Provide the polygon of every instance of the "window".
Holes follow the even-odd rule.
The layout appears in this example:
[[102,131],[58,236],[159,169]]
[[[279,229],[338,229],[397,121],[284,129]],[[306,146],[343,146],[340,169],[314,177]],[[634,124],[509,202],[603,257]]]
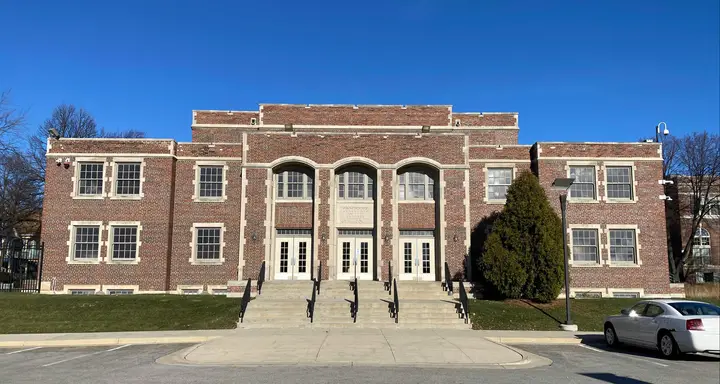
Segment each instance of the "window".
[[222,198],[223,196],[224,183],[223,178],[224,166],[199,166],[199,198]]
[[311,177],[301,172],[295,171],[285,171],[276,174],[277,197],[280,199],[311,199],[313,195],[313,181]]
[[69,290],[70,295],[94,295],[96,291],[93,289],[73,289]]
[[488,177],[488,200],[505,200],[508,188],[512,181],[512,176],[513,172],[512,168],[490,168],[487,173]]
[[613,166],[611,167],[606,167],[607,185],[607,195],[608,199],[623,200],[633,200],[633,194],[632,167],[628,166]]
[[663,314],[664,310],[660,307],[656,305],[652,304],[648,304],[645,310],[644,316],[649,317],[655,317]]
[[141,162],[115,162],[115,196],[133,196],[140,195],[141,171]]
[[614,263],[635,263],[636,255],[635,230],[631,229],[610,229],[609,231],[610,261]]
[[599,263],[598,250],[598,231],[595,229],[572,229],[572,250],[573,262],[582,263]]
[[716,316],[720,315],[720,307],[711,304],[699,302],[673,302],[668,304],[684,316]]
[[84,162],[80,164],[78,183],[78,196],[102,196],[104,180],[104,163],[100,162]]
[[698,228],[694,236],[693,241],[693,246],[692,250],[693,258],[695,258],[696,262],[702,265],[709,264],[710,260],[710,235],[708,230],[704,228]]
[[595,199],[595,167],[591,166],[571,166],[570,168],[569,177],[575,179],[570,189],[569,197],[577,199]]
[[132,295],[134,292],[134,290],[132,289],[108,289],[107,292],[108,295]]
[[135,261],[137,257],[138,245],[138,226],[134,225],[132,226],[111,226],[112,230],[111,232],[112,252],[111,259],[114,261]]
[[347,172],[341,173],[337,176],[338,186],[338,198],[343,199],[373,199],[373,181],[371,177],[361,172],[353,171],[345,171]]
[[399,200],[434,200],[434,180],[427,174],[423,172],[404,172],[398,176],[399,183],[398,187],[399,193]]
[[[706,212],[704,217],[715,217],[720,216],[720,197],[716,197],[712,198],[711,197],[709,202],[706,202],[706,199],[703,197],[700,198],[698,202],[696,199],[696,210],[702,209]],[[702,212],[701,210],[698,214]]]
[[73,247],[73,259],[80,261],[87,261],[98,260],[100,247],[100,225],[92,226],[74,226]]
[[[647,305],[646,303],[638,303],[630,309],[630,312],[634,312],[633,311],[638,315],[642,315],[644,312]],[[616,296],[615,294],[612,296],[616,297],[620,297],[621,296]]]
[[221,239],[222,228],[198,227],[196,229],[196,240],[195,259],[199,261],[219,261],[221,258],[221,248],[222,244]]
[[613,292],[613,298],[639,298],[640,294],[637,292]]

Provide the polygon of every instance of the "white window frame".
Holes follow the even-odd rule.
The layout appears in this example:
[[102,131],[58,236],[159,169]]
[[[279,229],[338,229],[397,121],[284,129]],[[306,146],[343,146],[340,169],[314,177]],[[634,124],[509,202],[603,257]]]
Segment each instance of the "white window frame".
[[[717,207],[718,213],[719,214],[713,214],[709,209],[708,211],[704,217],[705,218],[709,219],[713,219],[720,218],[720,196],[717,196],[710,198],[710,205],[716,207]],[[704,209],[706,204],[708,204],[705,198],[701,196],[700,201],[700,206]]]
[[[140,261],[140,247],[142,244],[141,238],[142,226],[139,221],[112,221],[108,223],[107,228],[108,238],[106,242],[107,245],[106,254],[104,261],[109,264],[138,264]],[[128,227],[133,226],[137,227],[136,244],[135,254],[136,256],[134,260],[118,259],[113,259],[114,227]]]
[[[611,267],[638,267],[642,265],[641,254],[641,250],[642,246],[640,242],[640,238],[641,232],[637,225],[619,224],[608,224],[605,229],[606,243],[605,247],[607,250],[607,264]],[[631,263],[627,262],[613,262],[611,258],[611,251],[610,234],[611,230],[634,230],[635,250],[635,262]]]
[[[711,241],[711,236],[709,231],[705,227],[699,226],[697,230],[693,237],[692,249],[693,259],[696,260],[700,259],[701,261],[700,265],[706,265],[706,263],[702,263],[702,257],[695,254],[696,249],[707,249],[708,254],[707,258],[709,262],[712,258]],[[695,239],[700,239],[700,245],[695,245]],[[703,239],[707,239],[707,244],[703,244],[702,241]],[[703,235],[703,232],[708,235]]]
[[[293,169],[285,169],[274,174],[274,183],[275,189],[274,198],[279,201],[287,202],[292,201],[297,201],[306,202],[312,200],[315,187],[313,177],[301,170]],[[300,173],[303,177],[302,186],[303,184],[303,197],[287,197],[288,172],[295,172]],[[282,186],[283,196],[278,196],[278,192],[280,189],[280,178],[281,174],[283,179]],[[309,186],[312,188],[308,191]]]
[[[567,233],[569,252],[568,264],[574,267],[600,267],[604,265],[605,261],[603,258],[603,250],[605,245],[602,242],[603,230],[600,224],[572,224],[568,226]],[[573,230],[594,230],[597,234],[597,262],[579,261],[574,261],[573,248],[574,247]]]
[[599,170],[600,166],[598,162],[590,161],[568,161],[565,166],[566,172],[566,177],[570,178],[571,172],[571,168],[582,167],[592,167],[594,172],[594,197],[590,198],[584,198],[572,197],[570,191],[568,191],[568,201],[575,203],[600,203],[600,189]]
[[[633,162],[604,162],[601,168],[603,172],[604,179],[603,180],[604,192],[603,201],[607,203],[636,203],[638,200],[637,186],[638,186],[636,175],[637,169]],[[624,198],[621,199],[608,197],[608,181],[607,183],[608,176],[607,167],[613,168],[614,167],[630,167],[630,173],[631,198],[628,199]]]
[[[341,201],[364,201],[373,200],[377,181],[372,179],[372,178],[365,169],[347,169],[335,174],[336,198]],[[362,174],[364,177],[363,186],[364,184],[364,198],[348,197],[349,187],[347,174],[353,172]],[[340,196],[340,177],[343,176],[343,197]]]
[[[76,157],[73,162],[73,175],[71,179],[73,183],[73,190],[70,196],[74,199],[101,200],[108,196],[106,189],[106,183],[109,179],[106,175],[109,163],[105,157]],[[88,163],[101,163],[103,166],[102,184],[101,193],[96,195],[81,195],[79,186],[80,182],[80,175],[81,165]]]
[[484,188],[484,202],[488,204],[505,204],[507,199],[496,199],[490,198],[489,190],[490,190],[489,178],[489,174],[491,170],[498,169],[511,169],[511,185],[517,175],[517,169],[515,163],[486,163],[483,169],[484,175],[484,180],[483,184]]
[[[66,259],[66,264],[99,264],[102,260],[102,253],[104,225],[102,221],[71,221],[68,227],[69,235],[69,239],[66,243],[68,247],[68,255]],[[89,226],[98,227],[99,231],[98,240],[98,256],[94,259],[75,259],[75,249],[76,227],[84,227]]]
[[97,294],[97,293],[102,291],[101,285],[76,285],[64,284],[62,293],[69,295],[71,295],[73,291],[93,291],[93,295]]
[[[143,187],[145,182],[144,172],[146,163],[144,158],[128,157],[116,157],[118,158],[113,158],[111,163],[112,175],[110,178],[111,182],[111,189],[109,193],[110,199],[116,200],[138,200],[144,197]],[[139,192],[138,194],[124,195],[119,195],[116,193],[118,177],[117,175],[118,169],[118,163],[140,163],[140,179]]]
[[[225,263],[224,252],[225,245],[224,238],[225,232],[226,230],[225,223],[193,223],[191,229],[192,239],[190,243],[191,251],[191,256],[189,259],[190,265],[221,265]],[[216,228],[220,229],[220,242],[219,259],[211,260],[199,260],[196,258],[197,252],[196,242],[197,238],[197,232],[198,228]]]
[[[196,161],[194,167],[193,167],[195,175],[193,182],[194,188],[194,193],[191,199],[195,202],[223,202],[227,200],[227,190],[228,180],[227,175],[229,167],[225,161]],[[205,166],[222,167],[223,170],[222,175],[223,179],[222,184],[222,195],[219,197],[200,197],[200,179],[201,167]]]
[[139,294],[140,292],[139,285],[104,285],[103,284],[102,289],[104,293],[109,295],[109,291],[114,290],[129,290],[133,292],[130,294]]
[[[419,169],[410,169],[397,174],[397,182],[396,186],[398,190],[398,201],[403,202],[434,202],[436,193],[435,188],[435,180],[427,170]],[[410,174],[421,174],[424,178],[424,196],[421,198],[413,197],[409,197],[408,191],[410,190],[410,186],[418,183],[409,183]],[[404,189],[404,197],[401,197],[400,191],[402,186]],[[430,197],[428,191],[432,190],[432,197]]]

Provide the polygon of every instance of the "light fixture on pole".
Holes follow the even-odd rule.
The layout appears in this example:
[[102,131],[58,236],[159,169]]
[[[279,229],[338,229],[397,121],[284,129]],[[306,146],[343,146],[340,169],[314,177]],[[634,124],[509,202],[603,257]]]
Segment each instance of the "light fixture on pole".
[[565,324],[561,324],[561,329],[568,331],[577,331],[577,325],[573,325],[571,317],[570,308],[569,272],[569,267],[567,239],[567,221],[566,217],[567,203],[567,195],[568,191],[574,182],[575,178],[556,178],[552,184],[552,189],[555,190],[561,191],[560,198],[562,222],[563,247],[564,265],[565,290],[566,312],[566,320]]
[[662,131],[662,135],[664,136],[668,136],[670,132],[669,131],[665,122],[661,122],[656,125],[655,140],[655,142],[659,144],[660,140],[661,128],[660,130],[661,125],[665,127]]

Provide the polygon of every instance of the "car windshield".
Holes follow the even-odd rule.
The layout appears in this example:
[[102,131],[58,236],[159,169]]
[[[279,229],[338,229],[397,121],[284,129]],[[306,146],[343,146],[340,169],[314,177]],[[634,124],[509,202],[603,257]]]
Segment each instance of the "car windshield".
[[717,316],[720,315],[720,307],[711,304],[696,302],[675,302],[668,304],[675,309],[684,316],[690,316],[713,315]]

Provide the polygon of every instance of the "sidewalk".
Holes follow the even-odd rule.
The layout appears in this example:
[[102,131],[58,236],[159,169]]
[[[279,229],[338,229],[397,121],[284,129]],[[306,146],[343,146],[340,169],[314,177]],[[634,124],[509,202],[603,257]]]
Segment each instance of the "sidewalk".
[[137,332],[109,332],[87,333],[63,333],[41,334],[0,334],[0,348],[33,347],[45,347],[100,346],[105,346],[131,344],[162,344],[185,343],[202,343],[215,338],[233,334],[237,330],[200,330],[196,331],[159,331]]

